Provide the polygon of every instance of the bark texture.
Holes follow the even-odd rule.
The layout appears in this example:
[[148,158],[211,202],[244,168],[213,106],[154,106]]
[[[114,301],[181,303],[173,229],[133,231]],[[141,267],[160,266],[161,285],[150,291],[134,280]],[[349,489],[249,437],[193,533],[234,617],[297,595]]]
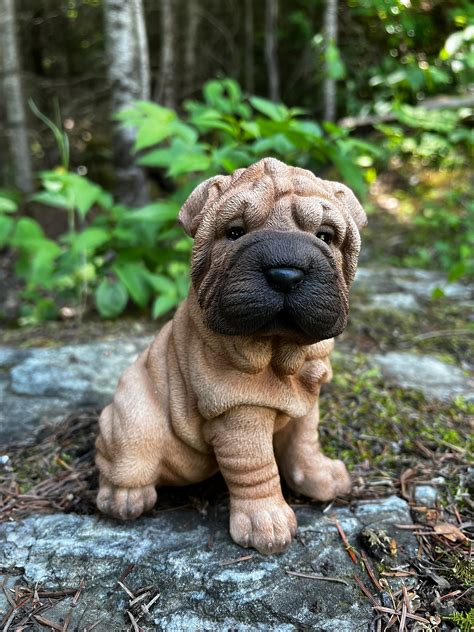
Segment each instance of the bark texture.
[[245,89],[249,94],[253,94],[255,89],[254,76],[254,25],[253,4],[252,0],[245,0],[245,23],[244,27],[245,35],[245,49],[244,53],[245,59]]
[[[325,120],[334,122],[336,117],[336,79],[332,77],[330,72],[329,61],[326,56],[325,76],[323,88],[324,100],[324,116]],[[324,19],[324,30],[326,46],[330,44],[337,45],[338,29],[337,12],[338,4],[338,0],[326,0]]]
[[199,9],[198,0],[187,0],[187,29],[186,33],[184,57],[185,69],[185,94],[188,95],[194,92],[196,75],[196,49],[199,20]]
[[16,32],[16,25],[14,0],[0,0],[0,45],[3,58],[3,84],[6,109],[6,114],[8,133],[8,141],[13,171],[14,184],[21,191],[28,193],[34,189],[26,118],[26,111],[21,76],[21,69]]
[[162,30],[160,76],[157,82],[157,89],[156,100],[166,107],[175,108],[176,104],[174,73],[175,58],[174,55],[175,21],[174,9],[172,0],[161,0],[162,20]]
[[150,62],[149,49],[146,30],[145,15],[143,4],[143,0],[132,0],[132,5],[137,45],[137,61],[139,73],[141,98],[145,100],[150,99],[150,85],[151,81],[150,74]]
[[276,101],[280,101],[280,83],[277,50],[277,32],[278,10],[278,0],[266,0],[265,28],[265,55],[268,77],[268,93],[271,100]]
[[[130,106],[134,100],[142,98],[146,92],[146,88],[143,84],[147,68],[139,68],[138,60],[143,52],[143,36],[144,26],[143,15],[141,16],[142,44],[138,45],[137,13],[142,9],[141,0],[130,2],[126,0],[104,0],[103,4],[105,28],[108,78],[111,85],[111,104],[114,113]],[[114,131],[113,148],[113,158],[116,171],[116,195],[122,203],[130,205],[141,205],[148,201],[147,185],[144,170],[135,164],[133,153],[135,134],[132,128],[124,128],[117,124]]]

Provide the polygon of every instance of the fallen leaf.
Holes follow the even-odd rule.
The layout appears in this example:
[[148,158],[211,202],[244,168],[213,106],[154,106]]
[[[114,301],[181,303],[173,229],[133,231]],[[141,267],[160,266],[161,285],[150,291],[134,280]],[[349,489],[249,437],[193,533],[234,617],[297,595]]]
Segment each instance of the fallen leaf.
[[467,538],[457,526],[447,523],[439,523],[441,524],[434,525],[433,529],[437,534],[442,536],[448,540],[452,542],[464,542]]

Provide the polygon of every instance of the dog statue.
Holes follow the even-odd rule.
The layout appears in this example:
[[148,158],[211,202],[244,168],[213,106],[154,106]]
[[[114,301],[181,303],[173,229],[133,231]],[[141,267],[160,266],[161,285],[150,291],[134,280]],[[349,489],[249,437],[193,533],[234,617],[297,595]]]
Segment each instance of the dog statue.
[[214,176],[198,186],[183,205],[178,218],[186,233],[194,238],[191,269],[192,289],[170,322],[163,327],[150,346],[122,373],[113,401],[100,415],[96,460],[101,475],[97,503],[100,510],[122,520],[133,519],[156,505],[156,486],[196,484],[221,470],[230,492],[230,533],[236,544],[252,547],[265,554],[281,552],[289,545],[297,527],[295,515],[282,496],[279,471],[294,491],[323,502],[350,491],[350,479],[343,462],[323,456],[318,441],[318,397],[321,384],[331,379],[329,356],[334,345],[333,338],[343,331],[347,322],[349,289],[355,273],[360,245],[359,228],[366,223],[366,214],[350,189],[339,183],[319,179],[309,171],[287,165],[273,158],[265,158],[245,169],[240,169],[228,176]]

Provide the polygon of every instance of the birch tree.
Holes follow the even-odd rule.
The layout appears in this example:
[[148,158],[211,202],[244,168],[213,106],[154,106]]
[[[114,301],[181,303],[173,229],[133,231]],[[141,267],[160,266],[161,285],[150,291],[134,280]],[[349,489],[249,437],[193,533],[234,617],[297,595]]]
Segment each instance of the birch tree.
[[324,104],[324,116],[325,120],[334,122],[336,116],[336,85],[337,77],[334,71],[334,55],[338,55],[337,47],[338,27],[337,14],[338,0],[326,0],[325,6],[324,21],[325,57],[325,71],[323,88]]
[[245,40],[245,89],[250,94],[254,94],[254,25],[253,4],[253,0],[245,0],[245,12],[244,16],[245,22],[244,26]]
[[[103,0],[106,45],[108,78],[111,85],[111,97],[112,111],[116,113],[130,106],[134,100],[149,96],[149,63],[142,4],[142,0]],[[114,129],[113,148],[113,155],[117,181],[116,186],[117,197],[123,204],[140,205],[148,201],[147,183],[144,170],[134,163],[133,148],[136,132],[130,127],[125,128],[117,124]]]
[[280,101],[280,88],[279,71],[277,53],[277,32],[278,10],[278,0],[266,0],[265,9],[265,55],[268,77],[268,93],[271,100],[276,101]]
[[146,30],[145,15],[143,4],[143,0],[132,0],[132,5],[137,46],[137,63],[139,72],[140,86],[140,98],[146,100],[150,99],[150,87],[151,83],[150,68],[150,62],[149,49]]
[[16,22],[14,4],[14,0],[0,0],[0,36],[3,60],[3,83],[10,154],[13,168],[15,187],[26,193],[33,191],[33,180],[26,119],[26,110],[21,78],[21,69],[16,30]]
[[194,88],[196,59],[196,49],[199,20],[199,11],[198,0],[187,0],[187,25],[185,43],[184,59],[185,73],[185,87],[187,93],[192,93]]
[[162,17],[161,22],[162,26],[161,33],[161,52],[160,75],[157,82],[157,91],[154,99],[166,107],[175,108],[176,102],[173,77],[175,68],[174,46],[175,26],[175,17],[173,5],[173,0],[161,0],[161,5]]

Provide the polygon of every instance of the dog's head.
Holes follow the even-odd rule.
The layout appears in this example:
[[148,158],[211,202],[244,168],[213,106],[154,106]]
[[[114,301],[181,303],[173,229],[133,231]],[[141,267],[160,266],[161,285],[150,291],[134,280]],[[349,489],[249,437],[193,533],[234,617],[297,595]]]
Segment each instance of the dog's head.
[[194,238],[191,275],[192,281],[206,326],[216,332],[228,335],[274,335],[285,336],[307,345],[339,335],[347,324],[349,288],[355,273],[360,245],[359,228],[366,223],[365,213],[351,190],[339,183],[319,179],[307,170],[291,167],[275,159],[265,158],[246,169],[241,169],[228,176],[216,176],[199,185],[184,204],[179,215],[179,221],[187,233]]

